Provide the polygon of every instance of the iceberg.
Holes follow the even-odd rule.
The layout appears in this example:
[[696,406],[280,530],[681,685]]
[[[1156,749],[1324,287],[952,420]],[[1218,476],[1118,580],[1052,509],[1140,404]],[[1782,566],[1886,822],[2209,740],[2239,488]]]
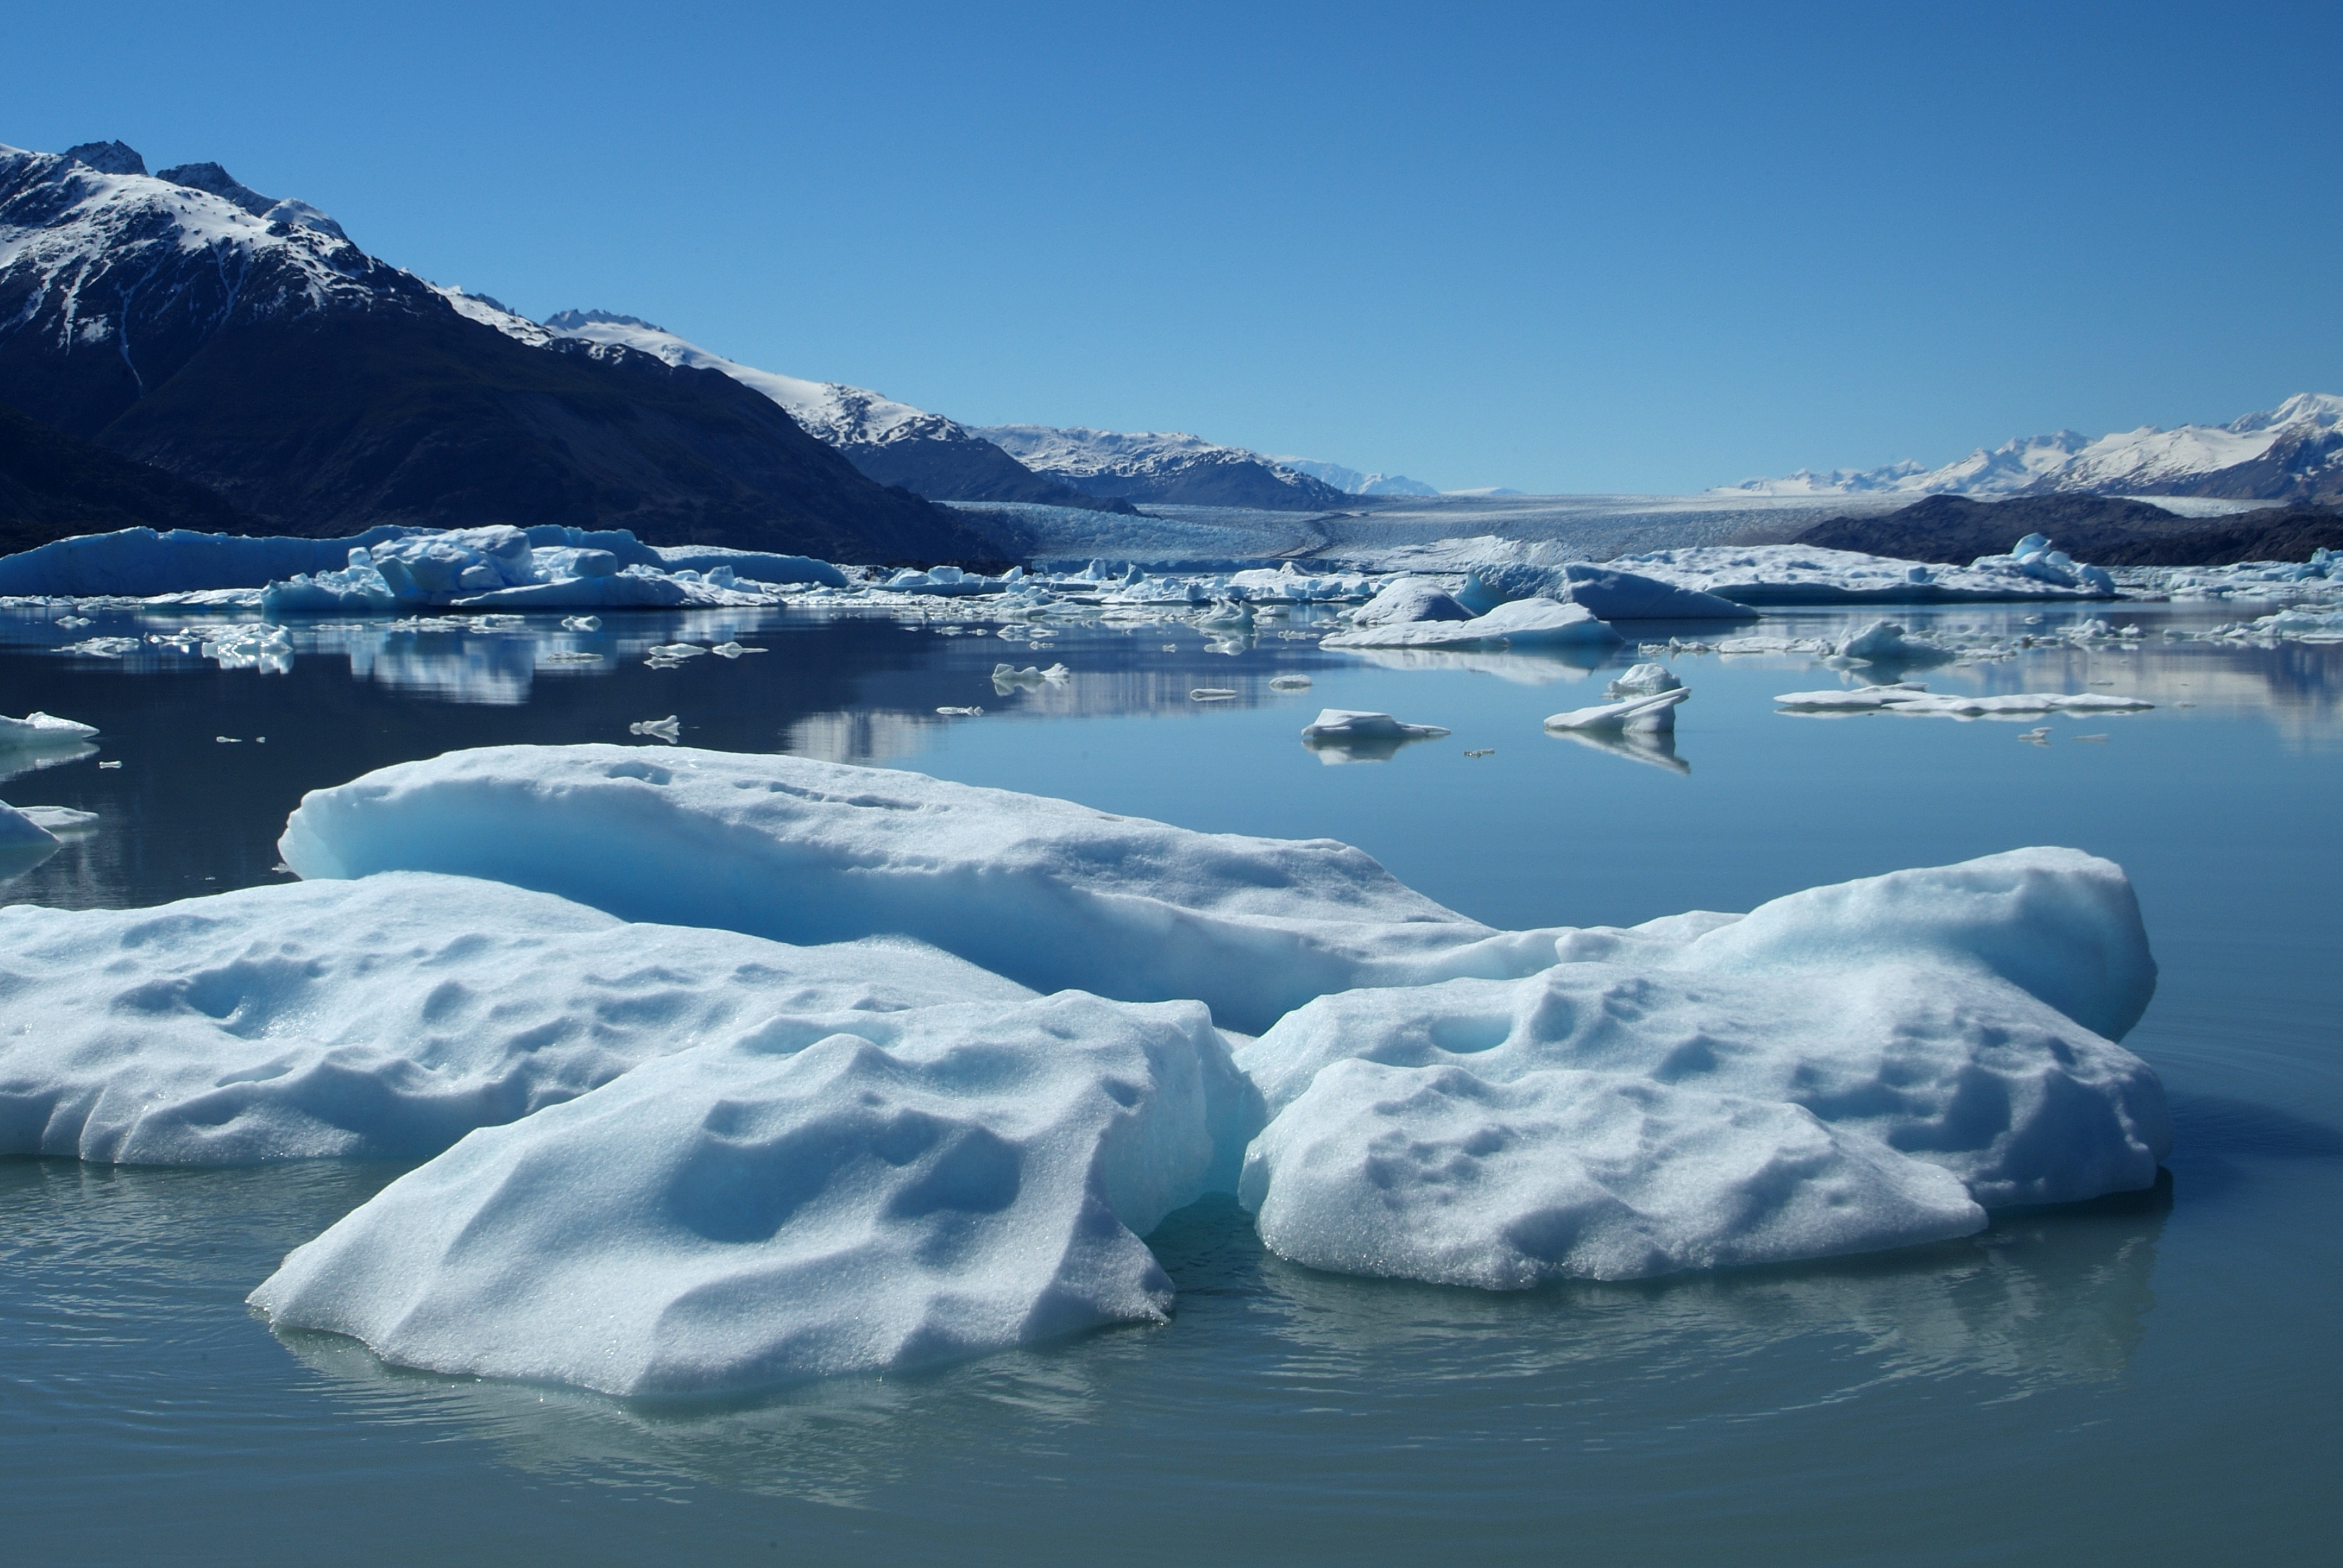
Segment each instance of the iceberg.
[[1898,683],[1891,686],[1780,694],[1774,700],[1785,711],[1815,713],[1878,711],[1906,715],[1966,718],[2036,715],[2056,712],[2113,713],[2144,711],[2156,706],[2147,700],[2107,694],[2016,693],[1990,696],[1932,694],[1916,683]]
[[1547,730],[1588,731],[1603,730],[1673,731],[1675,708],[1690,698],[1690,691],[1680,687],[1551,715],[1543,721]]
[[821,1376],[929,1365],[1116,1323],[1164,1322],[1174,1290],[1140,1235],[1202,1193],[1217,1161],[1249,1133],[1242,1090],[1204,1010],[1192,1002],[1131,1006],[1072,993],[1008,1006],[950,1005],[872,1016],[808,1043],[788,1030],[680,1051],[520,1122],[477,1132],[292,1252],[250,1298],[274,1323],[357,1337],[387,1360],[435,1372],[555,1382],[633,1397],[728,1392]]
[[1300,732],[1305,744],[1328,764],[1388,760],[1407,744],[1448,736],[1450,731],[1441,727],[1405,723],[1382,712],[1327,709]]
[[2054,563],[2047,549],[2027,548],[2040,538],[2030,535],[2011,555],[1978,558],[1967,568],[1926,565],[1893,558],[1808,546],[1709,546],[1656,550],[1618,558],[1609,566],[1754,608],[1862,603],[1900,604],[2109,598],[2117,592],[2111,575],[2099,568]]
[[396,868],[486,878],[559,895],[630,920],[717,927],[803,944],[890,933],[923,940],[1039,991],[1073,988],[1130,1001],[1202,1000],[1226,1026],[1254,1032],[1313,996],[1359,985],[1413,985],[1457,975],[1514,976],[1551,962],[1550,936],[1493,930],[1411,890],[1364,853],[1342,843],[1201,833],[1054,799],[801,758],[592,745],[480,749],[393,766],[303,798],[278,843],[285,862],[305,879],[357,878]]
[[20,719],[0,716],[0,753],[64,751],[81,749],[99,732],[96,727],[36,711]]
[[1321,647],[1338,648],[1463,648],[1501,645],[1513,649],[1601,646],[1620,642],[1619,635],[1583,606],[1537,598],[1503,603],[1484,615],[1461,621],[1434,619],[1388,622],[1343,632],[1323,638]]
[[1402,576],[1393,580],[1351,615],[1353,627],[1382,627],[1426,622],[1460,622],[1471,620],[1475,614],[1430,578]]
[[1505,562],[1474,566],[1467,569],[1465,585],[1456,596],[1459,602],[1474,614],[1484,614],[1506,602],[1542,598],[1579,604],[1602,619],[1745,620],[1756,618],[1754,611],[1729,599],[1648,577],[1583,562],[1554,566]]
[[1833,651],[1837,658],[1882,665],[1909,666],[1945,663],[1958,657],[1958,651],[1935,639],[1912,635],[1901,623],[1878,619],[1835,643]]
[[633,923],[542,893],[468,879],[396,871],[358,880],[273,885],[132,910],[0,908],[0,982],[18,1027],[0,1037],[0,1152],[124,1163],[233,1164],[295,1158],[416,1158],[438,1152],[475,1128],[513,1121],[589,1091],[648,1060],[758,1028],[769,1047],[786,1038],[805,1044],[906,1008],[980,1001],[1013,1006],[1031,992],[917,942],[878,939],[802,949],[726,931]]
[[2150,1185],[2172,1139],[2160,1085],[2149,1067],[2115,1043],[2144,1010],[2155,979],[2132,890],[2117,867],[2071,850],[2031,849],[1795,894],[1741,917],[1703,914],[1561,935],[1556,967],[1534,978],[1347,992],[1301,1008],[1237,1052],[1271,1119],[1247,1153],[1239,1192],[1273,1251],[1312,1267],[1507,1290],[1561,1277],[1615,1279],[1912,1244],[1982,1229],[1986,1206],[2066,1201]]
[[57,836],[28,812],[0,801],[0,879],[9,879],[33,869],[55,854],[61,846]]

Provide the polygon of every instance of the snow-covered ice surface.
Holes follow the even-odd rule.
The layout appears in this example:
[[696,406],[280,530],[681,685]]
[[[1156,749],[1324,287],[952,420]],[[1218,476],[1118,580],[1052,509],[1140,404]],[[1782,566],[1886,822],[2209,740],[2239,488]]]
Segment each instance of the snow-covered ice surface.
[[1610,1279],[1922,1242],[1982,1228],[1985,1204],[2063,1201],[2148,1184],[2172,1138],[2160,1085],[2146,1065],[2114,1043],[2145,1009],[2155,973],[2130,887],[2115,867],[2070,851],[2033,849],[1797,894],[1738,918],[1688,914],[1635,928],[1564,933],[1555,969],[1522,980],[1346,992],[1298,1010],[1238,1053],[1272,1118],[1249,1153],[1241,1193],[1272,1249],[1315,1267],[1504,1289],[1566,1274]]
[[1324,638],[1322,646],[1343,648],[1441,648],[1579,647],[1613,645],[1621,639],[1616,632],[1582,605],[1534,598],[1501,603],[1485,614],[1464,619],[1443,618],[1393,619]]
[[1795,545],[1670,548],[1616,558],[1612,567],[1755,608],[1876,602],[1900,604],[2113,598],[2113,577],[2097,568],[2066,559],[2038,536],[2027,536],[2010,555],[1981,558],[1966,568],[1914,563],[1855,552]]
[[0,987],[13,1023],[0,1037],[0,1155],[44,1155],[129,1163],[212,1164],[313,1157],[416,1158],[437,1152],[476,1127],[511,1121],[586,1091],[647,1060],[760,1027],[767,1040],[808,1043],[862,1017],[948,1001],[1019,1002],[1030,992],[932,949],[899,940],[799,948],[727,931],[636,924],[548,895],[469,879],[398,872],[365,879],[256,888],[136,910],[62,910],[19,904],[0,910]]
[[1040,991],[1075,986],[1124,1000],[1202,1000],[1227,1026],[1257,1030],[1312,996],[1357,985],[1419,984],[1456,975],[1513,976],[1544,966],[1546,938],[1491,930],[1412,891],[1362,852],[1340,843],[1200,833],[1047,799],[797,758],[601,746],[490,748],[398,765],[305,798],[278,844],[286,862],[305,878],[351,878],[398,868],[488,878],[560,895],[632,920],[716,926],[794,942],[835,941],[883,932],[925,940]]
[[1242,1138],[1240,1086],[1205,1010],[1191,1002],[1131,1006],[1073,993],[1006,1006],[964,1003],[868,1016],[810,1041],[775,1027],[663,1058],[578,1100],[473,1137],[404,1178],[287,1259],[251,1298],[280,1326],[327,1330],[359,1338],[388,1361],[428,1370],[560,1382],[629,1396],[727,1392],[837,1373],[914,1368],[1118,1322],[1165,1321],[1175,1292],[1139,1235],[1202,1193],[1220,1144]]

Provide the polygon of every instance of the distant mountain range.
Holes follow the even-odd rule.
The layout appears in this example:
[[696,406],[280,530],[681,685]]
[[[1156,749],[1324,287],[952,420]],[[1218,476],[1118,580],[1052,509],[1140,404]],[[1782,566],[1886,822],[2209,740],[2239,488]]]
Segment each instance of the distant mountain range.
[[1322,481],[1353,496],[1433,496],[1441,493],[1435,487],[1403,475],[1387,475],[1378,472],[1364,472],[1341,465],[1289,456],[1270,459],[1279,465]]
[[[630,528],[646,539],[800,551],[842,560],[982,560],[1000,550],[956,513],[870,478],[770,399],[728,376],[618,345],[557,335],[532,346],[474,319],[426,281],[365,254],[316,208],[259,196],[214,164],[189,164],[150,176],[137,153],[116,141],[50,155],[0,147],[0,401],[65,436],[211,492],[266,530],[328,538],[382,523],[451,526],[491,521]],[[39,506],[20,518],[70,516],[72,506],[15,478]],[[118,500],[130,478],[93,477]]]
[[2149,427],[2090,439],[2069,430],[2013,440],[1991,451],[1979,447],[1964,459],[1933,469],[1910,461],[1869,470],[1801,471],[1783,478],[1749,480],[1719,492],[1770,496],[1887,494],[2000,497],[2069,494],[2193,497],[2318,504],[2343,501],[2343,397],[2306,393],[2222,426],[2187,425],[2168,431]]

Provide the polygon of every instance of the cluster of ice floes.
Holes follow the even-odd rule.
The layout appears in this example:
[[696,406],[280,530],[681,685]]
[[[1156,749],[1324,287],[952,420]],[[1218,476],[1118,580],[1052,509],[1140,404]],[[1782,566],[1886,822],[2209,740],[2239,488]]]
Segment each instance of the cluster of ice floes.
[[[1635,927],[1497,931],[1434,904],[1343,844],[1219,836],[906,773],[694,750],[508,747],[399,765],[306,798],[279,844],[301,881],[133,911],[0,910],[0,1152],[186,1163],[355,1155],[427,1160],[290,1257],[253,1295],[277,1324],[353,1334],[395,1362],[444,1372],[555,1381],[628,1395],[693,1394],[959,1357],[1102,1324],[1161,1321],[1174,1292],[1142,1240],[1167,1213],[1208,1191],[1236,1191],[1275,1251],[1317,1268],[1499,1288],[1825,1256],[1971,1232],[1991,1205],[2071,1201],[2149,1184],[2170,1137],[2155,1074],[2116,1043],[2147,1005],[2155,974],[2131,890],[2117,868],[2068,849],[2031,849],[1790,895],[1745,916],[1692,914]],[[1328,734],[1410,730],[1383,716],[1327,712]],[[1630,671],[1622,701],[1673,695],[1665,671]]]
[[1746,607],[1864,603],[1921,603],[2115,598],[2115,578],[2105,568],[2076,563],[2040,534],[2029,534],[2005,555],[1980,557],[1966,568],[1916,563],[1853,552],[1799,546],[1707,547],[1661,550],[1619,558],[1610,567],[1718,597]]
[[1841,715],[1875,712],[1967,719],[1996,717],[2031,717],[2053,713],[2117,714],[2147,710],[2155,705],[2144,699],[2101,693],[2014,693],[1989,695],[1931,694],[1924,683],[1900,682],[1875,686],[1780,694],[1774,699],[1779,709],[1794,713]]

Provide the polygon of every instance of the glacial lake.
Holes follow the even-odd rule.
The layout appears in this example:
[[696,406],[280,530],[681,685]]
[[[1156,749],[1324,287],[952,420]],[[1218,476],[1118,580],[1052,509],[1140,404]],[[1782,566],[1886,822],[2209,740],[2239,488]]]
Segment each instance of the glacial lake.
[[[2336,999],[2343,869],[2343,646],[2231,646],[2162,636],[2254,612],[2241,607],[2122,606],[2147,635],[1916,674],[1937,691],[2093,690],[2144,697],[2150,712],[2005,721],[1777,714],[1771,697],[1854,679],[1805,654],[1672,658],[1692,691],[1669,754],[1631,754],[1542,732],[1544,715],[1591,703],[1634,657],[1419,656],[1379,665],[1296,636],[1212,640],[1184,626],[1068,629],[1038,648],[966,628],[776,610],[604,616],[601,629],[297,628],[290,669],[235,668],[157,643],[117,659],[57,653],[70,640],[177,629],[192,617],[0,612],[0,713],[42,709],[100,727],[93,754],[0,780],[7,800],[96,811],[99,827],[0,889],[0,901],[144,905],[277,879],[275,835],[303,792],[390,762],[486,743],[630,741],[629,724],[675,715],[684,744],[900,766],[1208,829],[1347,839],[1435,899],[1494,925],[1627,923],[1693,908],[1739,910],[1799,888],[2034,844],[2069,844],[2120,861],[2136,883],[2162,974],[2156,1003],[2127,1043],[2162,1073],[2179,1131],[2157,1190],[2075,1208],[2006,1212],[1973,1239],[1849,1261],[1502,1295],[1318,1274],[1266,1254],[1231,1201],[1200,1202],[1149,1238],[1180,1290],[1177,1318],[913,1376],[836,1381],[734,1404],[665,1407],[387,1369],[350,1341],[272,1334],[243,1298],[281,1259],[399,1172],[333,1162],[186,1171],[0,1160],[0,1494],[12,1554],[24,1562],[2334,1562],[2343,1415],[2343,1048]],[[1378,709],[1453,731],[1379,760],[1311,751],[1296,732],[1322,707]],[[1909,624],[2044,633],[2105,608],[2006,606],[1893,612]],[[1769,616],[1765,633],[1839,636],[1875,611]],[[769,650],[649,668],[644,648],[679,640]],[[1070,669],[1065,682],[995,687],[1000,662]]]

